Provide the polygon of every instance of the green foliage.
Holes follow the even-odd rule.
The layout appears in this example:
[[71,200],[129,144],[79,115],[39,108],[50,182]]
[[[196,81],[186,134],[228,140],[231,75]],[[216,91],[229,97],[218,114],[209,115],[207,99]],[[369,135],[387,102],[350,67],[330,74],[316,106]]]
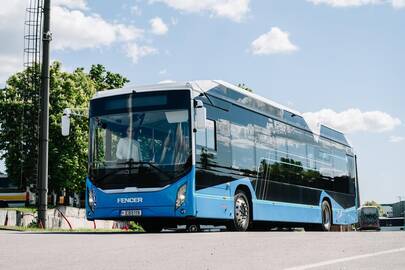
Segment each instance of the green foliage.
[[[91,98],[97,91],[122,87],[129,80],[118,74],[107,71],[102,65],[93,65],[89,73],[85,72],[83,68],[78,68],[71,73],[63,71],[59,62],[55,62],[51,65],[50,74],[50,115],[49,138],[49,189],[57,191],[65,187],[69,191],[83,191],[87,169],[88,135],[88,119],[83,117],[71,117],[71,135],[67,137],[62,137],[60,123],[64,108],[76,108],[87,109]],[[33,88],[31,82],[33,70],[27,69],[10,77],[5,89],[0,90],[0,148],[6,161],[7,172],[12,179],[19,179],[21,187],[36,182],[38,153],[38,126],[39,104],[38,89]],[[35,78],[39,80],[38,73]]]
[[249,92],[253,92],[254,91],[243,83],[239,83],[238,86],[239,87]]
[[13,168],[7,170],[9,176],[17,185],[22,186],[26,184],[35,182],[35,178],[37,165],[36,163],[38,155],[38,131],[36,127],[38,123],[39,101],[38,93],[32,86],[34,82],[39,83],[38,68],[34,67],[18,73],[10,77],[8,81],[8,86],[4,89],[0,89],[0,121],[1,125],[0,132],[0,150],[5,161],[6,168]]
[[99,91],[107,89],[112,89],[119,88],[123,86],[127,83],[129,82],[129,80],[119,74],[110,72],[111,71],[106,71],[106,68],[102,65],[98,64],[96,65],[92,65],[89,75],[95,84],[96,90]]
[[128,228],[130,231],[139,232],[144,232],[145,230],[137,223],[133,221],[132,220],[129,224]]

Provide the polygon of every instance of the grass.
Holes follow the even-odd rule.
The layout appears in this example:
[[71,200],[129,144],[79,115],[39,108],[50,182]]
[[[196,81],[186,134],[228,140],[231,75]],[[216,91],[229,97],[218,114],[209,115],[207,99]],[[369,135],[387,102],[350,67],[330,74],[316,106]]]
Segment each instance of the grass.
[[[144,232],[143,228],[138,224],[134,222],[130,222],[127,230],[117,229],[75,229],[71,230],[67,229],[47,229],[45,230],[38,227],[35,220],[35,223],[31,224],[27,227],[13,226],[0,226],[0,230],[24,231],[31,232],[73,232],[71,233],[82,232],[84,233],[89,232],[95,233],[128,232]],[[0,208],[0,210],[19,211],[25,214],[33,215],[37,212],[37,208],[33,207],[15,207],[13,208]]]
[[17,211],[23,212],[24,213],[30,213],[32,214],[37,212],[37,208],[33,207],[10,207],[8,208],[0,208],[0,210]]
[[66,229],[43,229],[34,227],[30,227],[8,226],[0,226],[0,230],[16,231],[23,232],[39,232],[50,233],[54,232],[69,233],[118,233],[139,232],[143,232],[139,230],[133,230],[111,229],[76,229],[72,230]]

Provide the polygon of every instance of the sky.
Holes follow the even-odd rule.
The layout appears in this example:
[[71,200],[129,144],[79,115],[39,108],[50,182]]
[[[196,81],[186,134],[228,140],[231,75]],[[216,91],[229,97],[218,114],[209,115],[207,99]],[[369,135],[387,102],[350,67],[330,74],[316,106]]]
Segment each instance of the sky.
[[[92,64],[103,64],[110,70],[126,76],[136,85],[168,81],[183,81],[199,79],[220,79],[233,83],[244,83],[260,95],[300,111],[312,122],[320,121],[346,133],[357,154],[361,201],[375,200],[381,203],[397,202],[401,195],[405,200],[405,177],[403,172],[405,147],[405,8],[405,0],[195,0],[52,0],[52,29],[53,35],[51,58],[62,62],[64,69],[70,71],[83,66],[87,71]],[[4,37],[0,45],[0,86],[4,86],[7,78],[13,73],[22,69],[23,59],[25,9],[30,0],[3,1],[0,11],[0,35]],[[4,165],[0,165],[0,170],[4,170]]]

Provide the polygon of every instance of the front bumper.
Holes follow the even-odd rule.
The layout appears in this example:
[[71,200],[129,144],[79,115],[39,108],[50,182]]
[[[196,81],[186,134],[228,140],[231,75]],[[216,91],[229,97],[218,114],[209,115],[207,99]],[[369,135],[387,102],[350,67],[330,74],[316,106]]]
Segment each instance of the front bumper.
[[[102,219],[103,220],[130,220],[146,218],[178,218],[195,216],[194,185],[194,179],[195,171],[193,167],[189,173],[174,183],[160,190],[143,192],[105,191],[98,188],[87,178],[86,183],[86,190],[92,189],[95,196],[96,203],[93,212],[88,205],[88,192],[86,192],[86,215],[88,220]],[[176,209],[175,205],[178,188],[187,183],[186,199],[183,205]],[[133,217],[125,217],[120,215],[122,210],[141,210],[141,216]]]

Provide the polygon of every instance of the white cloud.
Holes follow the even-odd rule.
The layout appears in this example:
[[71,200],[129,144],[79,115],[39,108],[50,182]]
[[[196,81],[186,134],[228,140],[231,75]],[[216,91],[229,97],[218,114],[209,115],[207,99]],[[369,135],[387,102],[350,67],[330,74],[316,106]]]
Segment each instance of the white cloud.
[[[130,24],[122,24],[108,21],[98,14],[92,13],[88,6],[86,0],[52,0],[52,16],[51,20],[53,33],[52,50],[78,50],[102,47],[116,45],[126,48],[128,44],[141,43],[145,31]],[[25,11],[29,2],[26,0],[14,0],[12,1],[3,1],[0,11],[0,36],[8,38],[0,42],[0,85],[4,85],[5,80],[13,73],[22,69],[23,65],[23,56],[24,42],[23,44]],[[143,49],[137,60],[141,56],[146,54],[147,49]],[[143,47],[138,44],[138,47]]]
[[400,143],[404,141],[405,141],[405,137],[399,136],[390,136],[389,141],[392,143]]
[[250,49],[253,54],[258,55],[264,55],[282,53],[290,53],[298,50],[299,49],[296,45],[292,44],[289,38],[289,33],[283,32],[280,28],[276,27],[272,27],[270,31],[262,35],[255,40],[251,43],[251,47]]
[[171,83],[175,83],[175,81],[173,80],[164,80],[157,83],[162,84],[166,84]]
[[149,55],[157,54],[158,52],[159,51],[155,48],[148,46],[140,46],[136,43],[129,43],[131,44],[127,44],[126,49],[127,56],[131,58],[133,63],[137,63],[141,57],[143,57]]
[[190,12],[208,12],[215,16],[228,18],[234,21],[238,22],[242,20],[246,15],[249,11],[250,0],[150,0],[151,3],[156,2],[161,2],[173,8],[181,11]]
[[57,6],[61,6],[66,7],[71,9],[75,9],[86,10],[87,8],[87,4],[86,0],[52,0],[52,5]]
[[2,6],[0,10],[0,36],[3,37],[2,42],[0,42],[0,85],[3,85],[10,75],[23,68],[23,44],[22,40],[24,33],[24,19],[27,0],[16,0],[14,1],[2,1]]
[[168,27],[161,18],[157,17],[155,17],[149,21],[151,28],[151,32],[156,35],[164,35],[168,32],[169,28]]
[[306,0],[316,5],[322,4],[329,5],[335,7],[340,7],[359,6],[373,4],[378,4],[382,2],[381,0]]
[[401,120],[381,111],[373,111],[363,112],[359,109],[349,109],[345,111],[339,112],[329,109],[323,109],[317,112],[309,112],[303,114],[305,118],[310,126],[315,126],[319,123],[321,123],[336,129],[345,133],[354,133],[363,131],[380,133],[390,131],[401,125]]
[[401,8],[405,8],[405,0],[392,0],[392,5],[393,7],[398,9]]
[[142,14],[142,12],[140,8],[138,7],[140,6],[135,5],[130,8],[131,14],[135,15],[136,16],[141,16]]
[[97,14],[87,15],[79,10],[70,10],[66,8],[57,6],[53,8],[52,16],[53,28],[53,48],[57,50],[69,49],[76,50],[99,47],[104,46],[108,46],[115,42],[123,42],[132,41],[142,36],[143,32],[142,30],[130,25],[117,24],[108,22],[98,15]]
[[323,5],[328,5],[334,7],[356,7],[368,5],[374,5],[389,4],[393,6],[395,8],[404,8],[405,6],[405,0],[306,0],[316,5],[325,4]]
[[10,56],[0,54],[0,82],[3,82],[7,80],[9,74],[11,74],[19,69],[23,67],[22,61],[22,57]]

